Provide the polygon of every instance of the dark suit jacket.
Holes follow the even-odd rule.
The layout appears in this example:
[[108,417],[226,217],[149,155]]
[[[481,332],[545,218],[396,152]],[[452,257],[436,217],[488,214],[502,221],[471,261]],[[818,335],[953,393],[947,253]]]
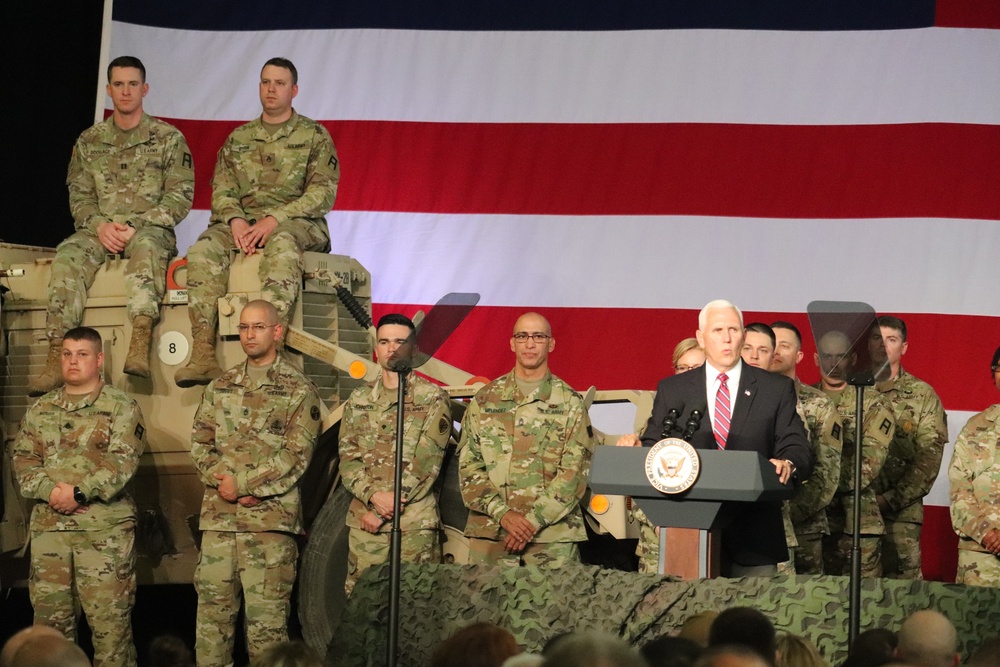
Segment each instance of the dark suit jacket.
[[[800,482],[808,478],[813,468],[813,458],[804,426],[796,411],[796,396],[793,381],[789,378],[752,367],[744,363],[739,386],[733,394],[736,398],[726,450],[757,451],[766,458],[789,459],[796,467],[795,480]],[[736,508],[732,521],[722,530],[722,547],[725,555],[733,562],[750,566],[782,562],[788,559],[780,503],[756,503]],[[651,417],[642,436],[643,445],[651,446],[662,438],[663,423],[670,409],[675,408],[682,412],[677,422],[680,429],[671,434],[679,438],[692,410],[701,410],[704,416],[699,428],[689,440],[695,448],[717,449],[707,409],[706,394],[706,366],[666,378],[659,383]]]

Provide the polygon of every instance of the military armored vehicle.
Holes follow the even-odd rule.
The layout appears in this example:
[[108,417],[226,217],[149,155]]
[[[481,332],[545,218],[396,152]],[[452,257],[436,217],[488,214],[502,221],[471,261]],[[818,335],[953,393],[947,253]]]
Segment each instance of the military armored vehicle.
[[[191,341],[186,292],[186,259],[175,259],[167,273],[167,294],[154,332],[150,379],[136,378],[121,372],[131,334],[126,308],[123,258],[109,255],[88,294],[83,324],[99,330],[104,341],[104,380],[136,398],[145,417],[148,445],[132,487],[139,510],[137,575],[140,585],[191,583],[198,556],[198,520],[204,488],[189,457],[191,424],[202,394],[201,387],[177,388],[173,373],[187,361]],[[351,499],[337,475],[337,442],[342,405],[356,386],[377,376],[379,368],[372,360],[374,333],[371,320],[371,275],[355,259],[333,254],[305,253],[303,289],[293,310],[284,353],[317,385],[324,403],[323,430],[312,461],[302,481],[303,508],[308,534],[300,569],[299,614],[307,642],[323,651],[333,634],[344,599],[347,552],[346,512]],[[45,314],[53,249],[0,243],[0,413],[4,427],[0,537],[0,586],[23,583],[29,574],[25,552],[31,503],[20,496],[10,463],[10,447],[24,413],[34,400],[27,395],[28,379],[41,372],[46,359]],[[257,271],[260,255],[233,257],[228,294],[219,300],[219,356],[224,369],[243,359],[236,328],[243,305],[261,296]],[[467,513],[460,497],[452,446],[438,484],[448,560],[462,563],[468,554],[462,535]],[[593,508],[586,517],[596,539],[606,542],[634,537],[623,497],[591,498]],[[443,384],[452,397],[455,422],[460,422],[467,398],[473,395],[483,379],[432,358],[419,372]],[[642,423],[651,410],[652,393],[634,391],[600,392],[589,391],[586,402],[630,402],[638,406],[635,423]]]

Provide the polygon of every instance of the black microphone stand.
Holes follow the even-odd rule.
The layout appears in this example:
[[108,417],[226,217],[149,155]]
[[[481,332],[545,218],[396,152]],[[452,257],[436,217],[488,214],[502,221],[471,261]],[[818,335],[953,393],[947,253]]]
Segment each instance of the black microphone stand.
[[394,492],[392,524],[390,536],[390,553],[389,620],[387,650],[387,666],[396,667],[398,658],[401,567],[401,537],[400,518],[402,510],[402,489],[403,447],[405,424],[405,403],[406,387],[410,370],[409,363],[401,360],[394,364],[392,369],[398,375],[397,400],[396,435],[394,466]]

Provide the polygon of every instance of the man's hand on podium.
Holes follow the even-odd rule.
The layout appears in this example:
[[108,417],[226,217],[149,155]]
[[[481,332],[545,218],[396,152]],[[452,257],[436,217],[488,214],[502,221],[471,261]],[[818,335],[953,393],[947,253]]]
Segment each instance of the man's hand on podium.
[[620,437],[615,444],[617,446],[633,447],[642,445],[638,436],[634,434],[627,434]]
[[779,476],[779,481],[783,484],[787,484],[795,470],[795,468],[791,461],[774,459],[773,458],[769,461],[775,466],[776,472]]

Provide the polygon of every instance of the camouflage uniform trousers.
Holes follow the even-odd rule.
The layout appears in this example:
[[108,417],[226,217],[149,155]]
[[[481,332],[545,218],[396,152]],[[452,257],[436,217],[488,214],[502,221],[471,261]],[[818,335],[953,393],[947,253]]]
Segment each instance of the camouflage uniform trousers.
[[960,584],[1000,588],[1000,557],[986,552],[982,552],[965,549],[959,549],[958,556],[958,565],[956,582]]
[[252,660],[271,644],[288,640],[287,626],[292,588],[295,580],[298,549],[296,538],[286,533],[270,532],[239,532],[205,531],[202,540],[201,551],[194,582],[198,597],[195,646],[198,667],[232,667],[236,620],[240,607],[241,592],[246,602],[245,618],[248,655]]
[[798,546],[794,547],[795,573],[807,575],[824,574],[823,545],[823,534],[819,533],[797,535]]
[[34,612],[34,622],[52,626],[71,640],[76,640],[78,615],[82,607],[92,631],[95,667],[135,667],[137,658],[132,636],[131,613],[135,599],[135,524],[130,521],[99,531],[47,531],[33,533],[31,544],[31,573],[29,583],[29,593]]
[[[370,567],[388,562],[390,554],[390,532],[372,534],[360,529],[351,528],[349,532],[348,574],[345,583],[346,593],[350,595],[359,577]],[[410,563],[441,563],[442,554],[440,532],[437,528],[428,530],[401,531],[401,560]]]
[[[839,532],[828,536],[823,536],[823,556],[825,573],[829,575],[849,575],[851,571],[851,562],[853,542],[853,535]],[[882,576],[882,567],[881,548],[882,536],[874,536],[861,534],[860,538],[861,560],[861,576],[865,578],[877,578]]]
[[469,538],[469,563],[477,565],[493,565],[503,567],[534,566],[554,568],[562,567],[568,563],[580,563],[580,553],[578,543],[571,542],[529,543],[524,551],[518,554],[508,554],[504,548],[503,541],[478,538]]
[[641,509],[634,507],[632,511],[634,520],[637,522],[639,530],[639,538],[636,549],[636,554],[639,560],[638,571],[642,573],[657,573],[659,566],[659,539],[655,528]]
[[882,539],[882,562],[883,576],[891,578],[918,580],[922,579],[920,542],[922,525],[910,522],[896,521],[884,516],[885,532]]
[[[293,218],[279,224],[270,236],[262,250],[258,273],[262,286],[262,297],[277,308],[280,321],[287,323],[290,312],[297,298],[302,279],[303,265],[302,252],[307,251],[329,252],[330,248],[329,236],[313,223],[304,219]],[[189,307],[193,325],[199,324],[210,331],[217,327],[217,301],[228,293],[228,281],[233,252],[236,247],[229,224],[213,224],[206,229],[188,251],[188,285]]]
[[[87,231],[78,231],[59,244],[51,269],[48,293],[46,332],[50,340],[60,339],[65,332],[81,324],[88,290],[109,252],[100,242],[96,235]],[[125,270],[126,293],[128,297],[127,314],[130,320],[139,315],[147,316],[157,322],[165,289],[166,273],[170,261],[177,253],[175,234],[171,229],[150,225],[136,231],[125,247],[124,255],[128,260]]]

